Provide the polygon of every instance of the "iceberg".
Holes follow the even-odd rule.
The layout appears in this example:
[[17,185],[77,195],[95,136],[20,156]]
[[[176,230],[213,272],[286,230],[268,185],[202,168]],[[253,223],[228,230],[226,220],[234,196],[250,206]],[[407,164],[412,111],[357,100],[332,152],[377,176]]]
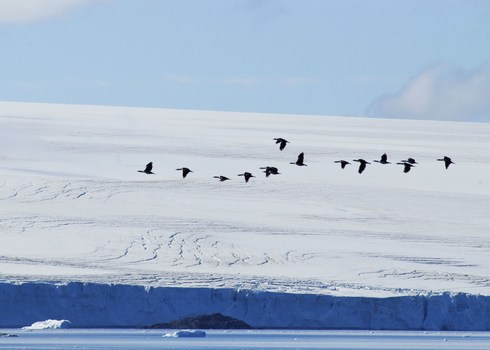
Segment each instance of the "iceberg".
[[0,337],[18,337],[18,335],[9,333],[0,333]]
[[29,326],[22,327],[23,330],[35,330],[54,329],[68,329],[71,322],[67,320],[56,320],[48,319],[48,320],[36,322]]
[[166,333],[163,337],[180,338],[185,338],[192,337],[190,338],[199,337],[204,337],[206,336],[206,332],[198,330],[181,330],[170,333]]

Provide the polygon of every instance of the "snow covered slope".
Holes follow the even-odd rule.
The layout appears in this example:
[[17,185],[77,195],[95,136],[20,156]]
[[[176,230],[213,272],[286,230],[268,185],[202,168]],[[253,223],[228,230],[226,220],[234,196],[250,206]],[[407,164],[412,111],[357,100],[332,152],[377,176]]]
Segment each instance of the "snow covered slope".
[[[0,280],[4,282],[87,282],[182,287],[238,288],[294,293],[379,297],[445,291],[490,295],[490,125],[448,122],[390,120],[334,117],[271,115],[133,108],[11,103],[1,102],[0,111]],[[406,175],[401,165],[372,163],[361,175],[354,164],[342,170],[335,160],[378,159],[385,151],[392,164],[411,156],[420,163]],[[258,167],[277,166],[282,174],[266,178]],[[435,159],[450,155],[455,163],[447,169]],[[282,137],[291,141],[282,152],[272,139]],[[299,153],[304,151],[306,167],[292,165]],[[246,183],[238,175],[246,170],[257,176]],[[184,166],[193,170],[185,180],[176,169]],[[152,160],[154,175],[138,173]],[[223,174],[232,180],[221,183],[214,176]]]

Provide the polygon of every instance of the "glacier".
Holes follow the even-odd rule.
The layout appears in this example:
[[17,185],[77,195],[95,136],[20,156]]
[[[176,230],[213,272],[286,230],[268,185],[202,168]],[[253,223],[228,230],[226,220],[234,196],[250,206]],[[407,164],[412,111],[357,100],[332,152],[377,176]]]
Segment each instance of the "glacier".
[[163,287],[151,287],[71,282],[67,284],[24,283],[20,284],[0,283],[0,328],[21,327],[46,318],[69,319],[71,328],[145,327],[153,324],[172,321],[184,317],[218,312],[242,320],[256,328],[301,329],[353,329],[376,330],[490,331],[490,297],[460,293],[452,294],[401,296],[384,298],[364,297],[345,297],[325,295],[284,293],[230,289]]
[[[138,327],[216,311],[242,320],[254,327],[352,329],[489,330],[488,301],[490,294],[490,215],[490,124],[246,113],[0,102],[0,321],[3,326],[21,327],[49,319],[68,319],[74,327]],[[412,156],[419,162],[407,175],[399,165],[370,164],[361,175],[352,164],[343,169],[333,162],[340,159],[377,159],[385,152],[392,163]],[[259,168],[277,165],[282,175],[266,177]],[[282,152],[274,142],[278,136],[291,141]],[[448,170],[437,159],[449,155],[455,163]],[[306,168],[290,164],[304,151]],[[150,160],[153,164],[153,175],[138,173]],[[256,175],[247,184],[238,174],[249,171]],[[184,179],[178,169],[184,167],[194,170]],[[212,177],[223,174],[232,180],[221,183]]]

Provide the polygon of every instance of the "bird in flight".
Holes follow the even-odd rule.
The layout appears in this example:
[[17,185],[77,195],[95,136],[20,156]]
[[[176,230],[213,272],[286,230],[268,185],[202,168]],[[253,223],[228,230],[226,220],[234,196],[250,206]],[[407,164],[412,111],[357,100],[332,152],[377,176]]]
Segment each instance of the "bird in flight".
[[400,162],[396,164],[403,165],[404,165],[404,173],[408,173],[414,165],[410,163],[406,162]]
[[138,170],[138,172],[140,172],[148,174],[155,174],[152,171],[153,166],[152,162],[151,162],[147,164],[144,170]]
[[296,162],[292,162],[289,164],[295,164],[299,166],[306,166],[308,165],[304,164],[304,152],[301,152],[298,156],[297,160]]
[[288,143],[290,142],[282,138],[274,138],[274,139],[276,142],[276,144],[280,144],[279,148],[281,151],[285,148],[287,143]]
[[341,164],[341,168],[344,169],[346,165],[350,164],[352,164],[347,161],[343,160],[337,160],[339,161],[334,161],[334,163],[339,163]]
[[360,175],[365,169],[366,167],[366,164],[372,164],[363,159],[355,159],[357,160],[353,160],[360,163],[358,171]]
[[183,178],[187,178],[186,177],[190,172],[194,172],[188,168],[184,167],[182,168],[175,169],[178,171],[182,171],[182,174]]
[[414,164],[418,164],[415,160],[414,158],[407,158],[407,160],[403,160],[400,162],[404,163],[408,163],[413,165]]
[[248,182],[250,178],[254,177],[256,176],[254,176],[249,172],[245,172],[241,174],[238,174],[238,176],[244,176],[245,182]]
[[259,169],[264,169],[264,174],[265,172],[267,178],[268,177],[271,175],[276,175],[281,174],[278,172],[278,168],[269,166],[265,166],[267,167],[262,167]]
[[220,182],[223,182],[231,179],[227,178],[229,177],[224,176],[215,176],[213,177],[219,179]]
[[450,164],[454,164],[456,163],[452,162],[451,158],[446,156],[443,157],[445,158],[439,159],[436,160],[440,161],[444,161],[445,165],[445,167],[447,170]]
[[385,152],[381,157],[381,159],[379,160],[374,160],[374,162],[377,162],[383,164],[391,164],[391,163],[387,161],[387,155]]

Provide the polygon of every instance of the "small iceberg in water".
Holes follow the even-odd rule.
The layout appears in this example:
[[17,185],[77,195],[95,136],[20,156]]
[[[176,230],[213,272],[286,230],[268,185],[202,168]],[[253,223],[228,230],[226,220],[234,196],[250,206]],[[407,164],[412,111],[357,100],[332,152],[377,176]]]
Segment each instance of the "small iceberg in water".
[[67,320],[54,320],[48,319],[48,320],[36,322],[29,326],[22,327],[22,330],[35,330],[54,329],[65,329],[69,328],[71,322]]
[[198,330],[181,330],[163,335],[163,337],[178,338],[182,338],[193,337],[191,338],[198,337],[204,337],[206,336],[206,332]]
[[15,334],[5,333],[1,333],[0,331],[0,337],[17,337],[19,336]]

